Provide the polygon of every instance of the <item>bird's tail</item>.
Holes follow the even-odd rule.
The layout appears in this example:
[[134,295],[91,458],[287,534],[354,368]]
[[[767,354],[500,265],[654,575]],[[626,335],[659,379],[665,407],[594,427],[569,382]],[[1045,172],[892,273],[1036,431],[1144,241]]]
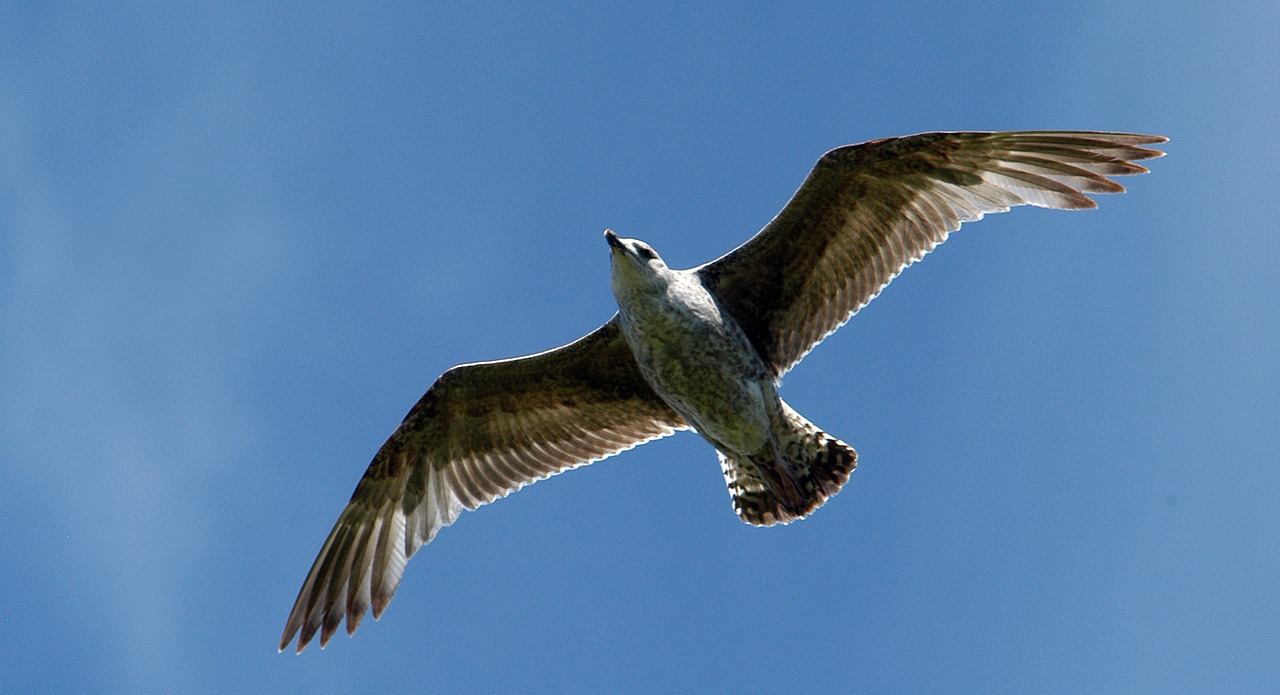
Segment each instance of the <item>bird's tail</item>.
[[760,526],[768,526],[805,517],[841,489],[856,466],[857,454],[853,448],[824,432],[784,403],[774,431],[776,443],[751,456],[734,456],[719,452],[721,465],[736,513],[747,523]]

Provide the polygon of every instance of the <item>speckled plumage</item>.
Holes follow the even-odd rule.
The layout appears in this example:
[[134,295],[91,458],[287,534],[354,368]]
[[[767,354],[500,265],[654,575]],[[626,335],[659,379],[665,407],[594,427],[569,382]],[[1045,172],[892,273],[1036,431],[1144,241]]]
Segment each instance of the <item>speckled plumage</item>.
[[1142,146],[1165,141],[1163,137],[1125,133],[1024,131],[993,133],[930,133],[839,147],[823,155],[784,209],[754,237],[719,259],[689,270],[669,270],[646,244],[607,233],[613,252],[613,287],[621,312],[592,333],[563,347],[516,359],[461,365],[448,370],[427,391],[376,454],[312,566],[288,618],[280,644],[282,650],[297,636],[299,653],[318,633],[324,646],[345,618],[350,635],[371,607],[377,619],[394,595],[409,557],[461,514],[544,478],[692,426],[717,449],[736,512],[747,522],[765,525],[803,517],[841,489],[857,462],[854,450],[807,421],[778,397],[776,380],[881,291],[905,267],[918,260],[964,223],[1018,205],[1073,209],[1096,206],[1086,193],[1115,193],[1125,189],[1106,177],[1146,172],[1134,162],[1163,154]]
[[700,435],[716,448],[736,512],[744,521],[758,526],[784,522],[809,514],[844,484],[856,464],[856,451],[824,433],[787,406],[777,392],[772,373],[735,319],[723,308],[695,270],[670,270],[653,249],[640,240],[620,238],[611,231],[605,233],[612,249],[612,287],[619,306],[619,325],[643,376],[652,389]]

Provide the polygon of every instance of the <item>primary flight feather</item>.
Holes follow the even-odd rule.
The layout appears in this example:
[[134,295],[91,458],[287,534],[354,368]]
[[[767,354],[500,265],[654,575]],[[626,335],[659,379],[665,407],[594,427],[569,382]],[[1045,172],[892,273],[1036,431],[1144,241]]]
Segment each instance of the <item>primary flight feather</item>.
[[1165,137],[1110,132],[1024,131],[928,133],[840,147],[823,155],[784,209],[750,240],[719,259],[689,270],[670,269],[647,243],[606,232],[612,263],[611,283],[620,311],[600,328],[568,345],[526,357],[454,366],[437,379],[377,453],[314,562],[288,618],[280,644],[281,651],[296,637],[300,653],[318,632],[323,647],[345,619],[352,634],[371,606],[378,619],[396,590],[408,558],[465,510],[472,510],[531,483],[683,429],[693,429],[716,448],[735,511],[748,523],[767,526],[804,517],[837,492],[856,466],[857,452],[795,412],[777,394],[778,379],[883,289],[903,268],[924,256],[963,223],[1022,204],[1063,209],[1097,207],[1086,194],[1123,192],[1123,187],[1106,177],[1147,172],[1135,162],[1164,154],[1143,146],[1165,142]]

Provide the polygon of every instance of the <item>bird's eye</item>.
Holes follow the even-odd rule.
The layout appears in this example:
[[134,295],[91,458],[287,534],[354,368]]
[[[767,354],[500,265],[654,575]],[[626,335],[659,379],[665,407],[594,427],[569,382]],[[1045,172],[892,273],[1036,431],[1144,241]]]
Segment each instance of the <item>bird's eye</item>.
[[637,246],[636,252],[639,257],[647,261],[652,260],[657,258],[657,254],[652,248],[645,246]]

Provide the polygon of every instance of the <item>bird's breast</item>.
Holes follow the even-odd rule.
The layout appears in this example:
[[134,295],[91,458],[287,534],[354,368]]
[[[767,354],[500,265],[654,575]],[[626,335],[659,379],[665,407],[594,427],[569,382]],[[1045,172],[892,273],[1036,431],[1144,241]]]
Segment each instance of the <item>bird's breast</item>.
[[628,302],[620,302],[620,324],[643,375],[655,391],[697,430],[714,443],[749,449],[760,445],[767,436],[767,399],[777,397],[763,362],[741,328],[723,311],[705,288],[696,285],[672,288],[666,292],[630,298]]

